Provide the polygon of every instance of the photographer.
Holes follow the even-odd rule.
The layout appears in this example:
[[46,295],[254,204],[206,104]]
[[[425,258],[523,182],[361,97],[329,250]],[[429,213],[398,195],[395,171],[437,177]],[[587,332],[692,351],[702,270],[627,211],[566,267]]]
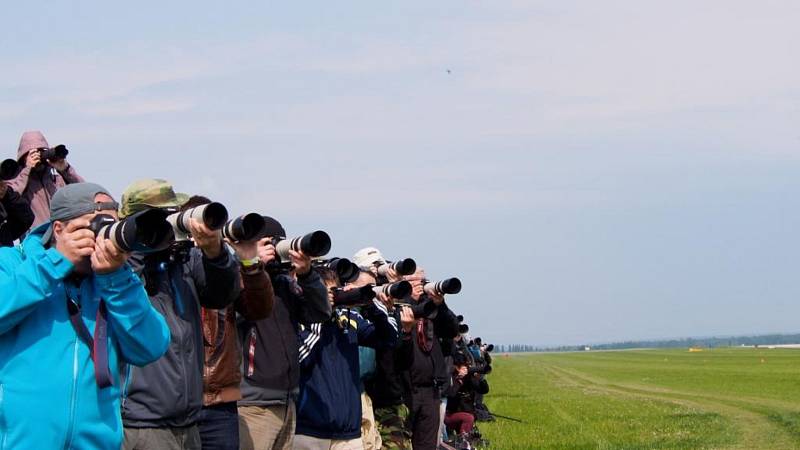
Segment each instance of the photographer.
[[122,442],[122,426],[120,414],[120,367],[126,364],[143,366],[159,358],[166,350],[170,340],[169,330],[162,316],[151,306],[141,281],[126,263],[127,255],[112,243],[89,229],[93,218],[100,214],[116,219],[116,204],[105,189],[93,183],[77,183],[59,190],[51,199],[49,215],[53,220],[33,230],[23,243],[23,248],[0,248],[0,291],[3,297],[0,307],[0,393],[3,415],[0,425],[0,443],[10,449],[81,448],[119,449]]
[[454,358],[453,385],[448,392],[447,409],[445,420],[446,427],[455,431],[458,435],[456,442],[457,448],[470,448],[470,437],[476,419],[475,414],[476,396],[488,393],[489,388],[482,371],[478,368],[469,366],[469,359],[465,354],[457,353]]
[[[411,366],[412,352],[401,353],[395,348],[383,348],[376,350],[376,372],[373,378],[365,382],[365,390],[373,405],[374,416],[384,448],[388,448],[402,450],[411,449],[411,432],[408,425],[409,411],[403,400],[403,386],[400,373]],[[351,286],[360,287],[369,284],[377,284],[376,265],[387,263],[379,250],[371,246],[358,251],[352,261],[362,269],[358,279]],[[411,330],[403,330],[402,338],[407,340],[411,338]],[[391,282],[400,280],[399,276],[392,274]]]
[[[193,240],[176,241],[166,250],[145,255],[133,254],[130,260],[144,281],[152,305],[165,317],[173,339],[166,354],[154,363],[142,368],[132,368],[126,379],[126,390],[122,406],[126,449],[199,449],[201,445],[197,424],[203,404],[203,374],[204,350],[200,307],[219,309],[231,304],[239,296],[240,284],[238,262],[223,246],[221,233],[210,229],[200,220],[192,218],[189,222],[189,232]],[[122,196],[120,216],[125,217],[150,208],[161,208],[173,214],[187,200],[185,195],[177,196],[171,185],[163,180],[146,179],[131,184]]]
[[[404,398],[410,412],[409,420],[412,432],[412,448],[436,448],[439,439],[440,409],[442,390],[449,376],[440,340],[451,340],[458,334],[458,320],[446,304],[443,296],[424,293],[425,271],[418,267],[415,273],[403,278],[411,283],[413,288],[411,296],[414,303],[420,306],[432,306],[432,312],[426,317],[417,319],[414,331],[408,341],[404,341],[399,351],[406,353],[412,362],[410,368],[403,373],[405,389]],[[429,301],[433,305],[424,305]]]
[[[234,303],[224,309],[213,309],[201,308],[203,331],[204,357],[203,384],[203,407],[198,424],[202,447],[220,450],[226,449],[239,450],[239,438],[237,401],[241,398],[240,385],[242,377],[241,369],[242,351],[236,327],[236,319],[237,313],[247,320],[259,320],[268,317],[272,311],[274,296],[271,283],[257,256],[258,250],[256,241],[227,241],[237,256],[242,284],[241,293]],[[210,199],[200,196],[193,196],[181,206],[181,211],[211,203]]]
[[28,202],[8,185],[6,181],[0,180],[0,247],[5,246],[13,246],[13,241],[23,236],[33,223],[34,219],[33,213]]
[[68,184],[83,182],[84,180],[66,160],[65,149],[62,145],[63,152],[50,152],[55,154],[49,159],[42,158],[43,154],[51,150],[47,141],[40,131],[26,131],[21,137],[17,153],[17,159],[22,168],[18,175],[7,183],[28,202],[34,215],[33,227],[48,221],[50,212],[50,201],[56,190]]
[[[295,448],[308,450],[323,449],[362,449],[361,430],[362,407],[359,380],[359,345],[375,348],[390,349],[396,347],[398,336],[397,321],[390,318],[392,303],[384,297],[384,301],[374,300],[358,308],[360,312],[350,307],[336,307],[332,316],[324,322],[311,324],[301,328],[300,338],[303,343],[300,350],[301,377]],[[339,280],[334,272],[326,268],[317,268],[327,288],[331,305],[333,305],[333,290],[339,287]],[[407,309],[402,316],[409,329],[413,326],[413,315]]]
[[251,321],[239,316],[238,328],[243,350],[243,376],[241,387],[242,400],[238,401],[240,445],[244,449],[291,449],[294,441],[296,415],[295,402],[298,396],[300,375],[298,331],[301,324],[324,321],[330,317],[331,309],[325,287],[316,271],[312,270],[310,258],[301,252],[290,252],[292,270],[288,271],[277,267],[275,241],[286,237],[286,233],[280,223],[269,217],[265,217],[265,239],[258,240],[258,257],[268,271],[274,291],[274,305],[271,316],[263,320]]

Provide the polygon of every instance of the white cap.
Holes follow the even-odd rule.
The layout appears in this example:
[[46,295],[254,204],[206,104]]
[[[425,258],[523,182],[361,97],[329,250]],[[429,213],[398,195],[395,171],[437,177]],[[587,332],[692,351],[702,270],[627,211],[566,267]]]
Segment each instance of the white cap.
[[372,267],[377,264],[385,264],[386,260],[378,249],[373,247],[366,247],[356,252],[354,256],[353,261],[357,266],[363,269],[367,269]]

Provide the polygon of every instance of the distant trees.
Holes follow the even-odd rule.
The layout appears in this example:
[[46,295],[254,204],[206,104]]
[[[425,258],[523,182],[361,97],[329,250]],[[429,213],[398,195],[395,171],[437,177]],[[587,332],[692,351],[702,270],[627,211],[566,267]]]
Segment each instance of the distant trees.
[[741,346],[772,345],[800,344],[800,334],[770,334],[766,335],[729,337],[685,338],[675,339],[630,341],[593,345],[542,347],[524,344],[496,345],[496,351],[502,353],[559,351],[585,351],[589,346],[593,350],[612,350],[638,348],[677,348],[700,347],[707,348]]

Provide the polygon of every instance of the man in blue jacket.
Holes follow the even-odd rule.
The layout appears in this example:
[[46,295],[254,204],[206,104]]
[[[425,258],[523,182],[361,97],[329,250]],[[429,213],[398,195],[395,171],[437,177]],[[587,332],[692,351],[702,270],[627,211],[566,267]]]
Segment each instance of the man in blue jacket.
[[[300,353],[301,374],[300,381],[300,392],[297,404],[297,424],[294,448],[300,450],[335,449],[348,450],[361,450],[363,446],[361,438],[361,408],[359,360],[359,345],[375,348],[392,348],[397,345],[399,335],[396,316],[387,309],[387,305],[377,299],[360,308],[364,316],[354,309],[337,307],[328,321],[302,326],[299,336],[301,342]],[[329,290],[338,287],[338,277],[328,269],[316,268]],[[413,315],[407,310],[407,318],[413,324]],[[332,292],[328,297],[333,304]]]
[[119,367],[127,363],[142,366],[159,358],[166,350],[169,343],[169,331],[163,317],[151,307],[142,283],[126,263],[127,256],[111,242],[95,235],[89,228],[90,221],[97,213],[116,217],[116,204],[105,189],[91,182],[67,185],[55,193],[50,202],[51,221],[34,229],[19,248],[0,248],[0,414],[0,448],[17,449],[118,449],[122,441],[123,431],[120,413]]

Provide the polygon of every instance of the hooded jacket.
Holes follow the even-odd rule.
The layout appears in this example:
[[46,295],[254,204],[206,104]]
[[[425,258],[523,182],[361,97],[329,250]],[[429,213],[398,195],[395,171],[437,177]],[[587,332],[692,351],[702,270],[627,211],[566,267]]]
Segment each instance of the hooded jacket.
[[374,300],[374,304],[362,309],[367,318],[361,316],[356,310],[337,308],[332,318],[324,322],[302,327],[299,337],[302,343],[300,350],[301,374],[299,398],[297,404],[297,418],[296,433],[322,439],[346,440],[358,438],[361,434],[361,418],[362,414],[360,388],[359,346],[387,349],[394,348],[398,340],[398,327],[394,315],[389,316],[384,305]]
[[[15,191],[21,194],[23,198],[27,200],[34,215],[34,227],[49,220],[50,210],[50,199],[57,189],[69,184],[85,181],[70,164],[65,171],[59,172],[45,164],[40,170],[25,166],[15,178],[7,182]],[[50,146],[40,131],[28,131],[22,134],[17,153],[17,159],[20,164],[24,163],[29,151],[34,149],[48,147]]]
[[[44,248],[40,240],[46,227],[38,227],[24,242],[22,248],[0,248],[0,380],[0,447],[7,449],[73,448],[78,449],[119,449],[122,443],[122,425],[120,415],[120,380],[118,367],[127,363],[142,366],[160,357],[169,345],[169,331],[163,317],[150,305],[141,281],[127,265],[110,274],[96,274],[85,278],[77,285],[69,276],[74,266],[54,248]],[[113,385],[100,389],[95,378],[95,366],[88,345],[80,340],[69,319],[67,290],[80,307],[80,317],[91,334],[95,335],[95,321],[101,298],[107,311],[107,335],[108,367]]]
[[4,196],[0,201],[0,246],[13,246],[13,241],[24,235],[31,226],[34,220],[34,216],[27,201],[10,187],[8,187]]
[[241,385],[242,399],[237,404],[248,406],[264,406],[288,403],[296,398],[298,394],[300,372],[299,365],[299,344],[297,336],[301,322],[305,324],[327,320],[331,314],[331,307],[328,301],[327,291],[316,270],[311,270],[308,275],[298,277],[297,281],[284,274],[275,275],[271,277],[275,297],[273,310],[270,317],[256,321],[248,321],[239,315],[239,335],[242,343],[243,355],[243,377]]
[[166,318],[172,338],[169,348],[161,359],[143,368],[133,367],[127,375],[123,394],[122,413],[124,426],[135,428],[159,428],[192,426],[197,420],[203,404],[203,371],[204,355],[200,307],[219,309],[231,304],[239,296],[240,284],[237,260],[229,252],[223,251],[217,259],[207,259],[199,248],[191,248],[187,262],[183,264],[170,263],[162,266],[163,271],[150,270],[151,262],[143,263],[141,256],[135,256],[135,268],[143,273],[152,306]]

